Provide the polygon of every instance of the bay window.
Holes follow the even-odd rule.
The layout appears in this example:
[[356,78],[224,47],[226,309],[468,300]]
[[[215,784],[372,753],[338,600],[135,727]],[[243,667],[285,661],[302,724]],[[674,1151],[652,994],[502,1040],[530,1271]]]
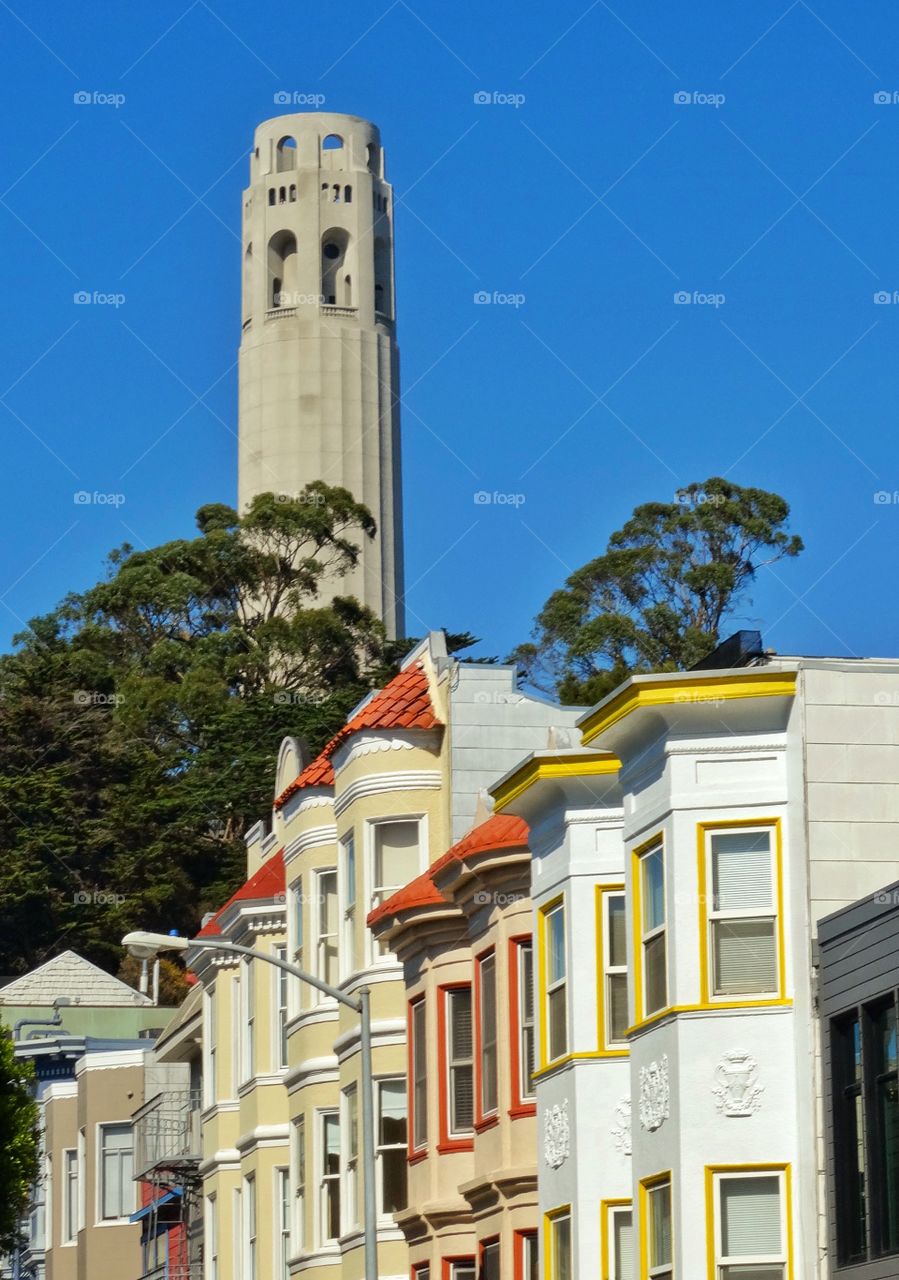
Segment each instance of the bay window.
[[710,885],[708,920],[708,948],[709,994],[712,998],[778,993],[778,871],[773,828],[741,826],[730,829],[707,829],[706,834],[706,883]]
[[340,1158],[340,1116],[337,1110],[319,1112],[319,1172],[318,1176],[319,1224],[319,1242],[323,1244],[337,1241],[341,1231],[341,1212],[340,1203],[341,1181]]
[[342,957],[341,970],[346,977],[356,969],[356,864],[354,835],[351,831],[341,842],[342,884]]
[[[315,872],[317,893],[316,968],[315,976],[335,987],[339,981],[338,964],[338,911],[337,872],[333,870]],[[319,993],[319,999],[323,998],[323,993]]]
[[531,939],[513,941],[511,953],[512,960],[509,984],[513,984],[513,1020],[512,1033],[514,1038],[513,1061],[514,1078],[513,1103],[530,1102],[535,1098],[534,1072],[536,1067],[535,1048],[535,1021],[533,967],[533,948]]
[[495,952],[479,957],[476,964],[478,1012],[479,1111],[481,1117],[495,1114],[498,1108],[497,1015],[496,971]]
[[112,1220],[126,1218],[134,1211],[135,1187],[133,1181],[133,1141],[131,1125],[126,1123],[100,1125],[100,1143],[99,1216],[101,1220]]
[[788,1273],[788,1243],[786,1238],[784,1170],[774,1169],[763,1171],[734,1169],[713,1171],[715,1280],[739,1280],[747,1276],[754,1280],[784,1280]]
[[407,1201],[407,1161],[408,1149],[406,1083],[403,1078],[377,1081],[377,1147],[376,1158],[378,1182],[378,1209],[381,1214],[390,1215],[405,1208]]
[[428,1136],[428,1119],[427,1115],[428,1095],[427,1083],[428,1075],[426,1020],[426,1007],[424,997],[413,1004],[411,1010],[411,1053],[412,1095],[412,1146],[414,1151],[426,1147]]
[[[416,877],[420,870],[420,820],[416,819],[378,821],[372,824],[371,891],[371,908],[376,907]],[[389,944],[382,942],[377,945],[377,955],[389,955]]]
[[599,893],[601,974],[602,1048],[608,1051],[625,1051],[627,1046],[626,1031],[629,1023],[628,1010],[628,978],[626,944],[626,905],[624,887],[613,889],[602,888]]
[[[275,1029],[274,1064],[276,1068],[285,1069],[288,1063],[287,1025],[288,1021],[288,990],[289,976],[286,971],[272,966],[274,990],[275,1017],[274,1024]],[[281,960],[287,961],[287,946],[283,944],[275,944],[272,955]]]
[[446,1061],[444,1065],[447,1081],[447,1136],[451,1139],[470,1136],[473,1132],[474,1118],[474,1073],[472,1007],[472,996],[470,984],[446,989],[444,995]]

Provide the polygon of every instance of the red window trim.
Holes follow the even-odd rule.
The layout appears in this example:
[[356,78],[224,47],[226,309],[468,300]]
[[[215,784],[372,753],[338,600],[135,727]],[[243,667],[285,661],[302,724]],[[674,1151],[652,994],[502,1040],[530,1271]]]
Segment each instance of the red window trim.
[[[467,981],[457,981],[438,986],[438,1087],[439,1109],[439,1138],[436,1150],[441,1154],[458,1151],[473,1150],[473,1137],[456,1138],[450,1137],[449,1130],[448,1061],[447,1053],[448,1043],[446,1022],[447,992],[459,989],[472,989],[472,983]],[[464,1260],[456,1257],[453,1261]]]
[[524,944],[531,945],[533,961],[533,934],[522,934],[511,937],[508,944],[508,960],[511,1060],[511,1104],[508,1110],[509,1115],[512,1119],[536,1115],[536,1101],[531,1099],[523,1099],[521,1095],[522,1066],[521,1061],[521,1040],[519,1032],[519,949]]
[[515,1230],[514,1235],[514,1280],[528,1280],[524,1271],[524,1243],[526,1239],[538,1240],[538,1230],[536,1228],[525,1230]]
[[[453,1264],[460,1263],[471,1265],[476,1267],[477,1263],[475,1255],[453,1255],[442,1260],[442,1280],[452,1280],[452,1268]],[[457,985],[467,985],[465,984],[454,984]]]
[[[428,1137],[421,1147],[414,1147],[414,1119],[415,1097],[414,1058],[414,1010],[418,1004],[425,1004],[425,993],[408,1001],[407,1016],[407,1072],[408,1130],[409,1137],[407,1163],[412,1164],[417,1163],[426,1158],[428,1154]],[[427,1006],[424,1017],[427,1018]]]
[[475,1064],[475,1132],[480,1133],[498,1124],[499,1112],[500,1074],[499,1069],[499,999],[495,1000],[497,1017],[496,1036],[497,1060],[497,1108],[486,1113],[482,1112],[482,1063],[483,1059],[481,1031],[481,968],[485,960],[492,957],[494,961],[494,977],[495,989],[498,997],[498,972],[496,947],[489,947],[474,957],[474,997],[473,1001]]
[[430,1261],[422,1261],[417,1263],[412,1264],[411,1271],[411,1280],[418,1280],[424,1271],[430,1272]]

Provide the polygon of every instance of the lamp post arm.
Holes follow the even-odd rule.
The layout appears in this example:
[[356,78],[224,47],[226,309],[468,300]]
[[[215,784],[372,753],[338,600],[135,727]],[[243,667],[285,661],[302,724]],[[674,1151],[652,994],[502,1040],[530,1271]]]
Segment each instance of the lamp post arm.
[[295,965],[272,955],[254,948],[215,939],[190,939],[189,949],[198,948],[245,955],[271,964],[314,987],[358,1013],[362,1012],[362,1002],[350,996]]

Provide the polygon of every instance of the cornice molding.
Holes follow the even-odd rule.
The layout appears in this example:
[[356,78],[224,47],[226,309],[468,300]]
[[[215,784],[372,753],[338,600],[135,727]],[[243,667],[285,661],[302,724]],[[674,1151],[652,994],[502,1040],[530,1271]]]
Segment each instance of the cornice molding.
[[375,774],[371,774],[355,779],[336,798],[334,804],[335,813],[338,817],[351,805],[362,798],[380,794],[402,791],[439,789],[442,784],[442,775],[440,770],[411,770],[397,772],[391,771]]

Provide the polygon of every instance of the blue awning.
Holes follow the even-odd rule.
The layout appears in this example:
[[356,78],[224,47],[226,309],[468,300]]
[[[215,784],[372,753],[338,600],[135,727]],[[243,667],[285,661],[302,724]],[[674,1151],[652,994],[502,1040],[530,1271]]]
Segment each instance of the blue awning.
[[165,1194],[157,1200],[146,1205],[131,1215],[129,1221],[133,1223],[141,1221],[148,1216],[156,1209],[183,1195],[181,1189],[175,1189]]

